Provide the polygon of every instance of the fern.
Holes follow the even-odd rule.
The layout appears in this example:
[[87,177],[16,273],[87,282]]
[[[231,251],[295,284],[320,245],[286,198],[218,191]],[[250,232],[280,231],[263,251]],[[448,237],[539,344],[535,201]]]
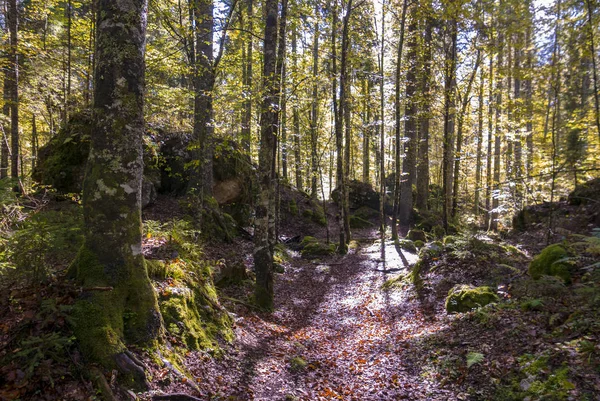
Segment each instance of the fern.
[[469,368],[474,365],[483,362],[485,356],[481,353],[473,352],[469,352],[466,356],[467,368]]

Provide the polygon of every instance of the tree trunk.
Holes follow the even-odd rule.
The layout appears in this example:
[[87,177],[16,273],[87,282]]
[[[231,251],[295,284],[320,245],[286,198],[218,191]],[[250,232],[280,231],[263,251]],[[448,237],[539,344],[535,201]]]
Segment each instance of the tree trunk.
[[395,103],[394,107],[395,117],[395,140],[396,144],[395,155],[395,175],[393,201],[392,224],[391,222],[392,238],[395,241],[398,237],[398,226],[397,224],[400,195],[401,173],[401,139],[400,135],[401,129],[401,102],[400,102],[402,70],[402,57],[404,42],[406,15],[408,4],[408,0],[403,0],[402,13],[400,24],[400,31],[397,52],[395,84]]
[[482,66],[480,73],[478,97],[478,120],[477,139],[476,162],[475,190],[473,208],[473,212],[476,216],[480,216],[480,210],[482,167],[481,163],[482,155],[483,130],[484,118],[483,120],[484,103],[484,67]]
[[371,78],[364,78],[362,81],[362,87],[364,103],[363,106],[364,110],[363,111],[365,117],[363,121],[363,141],[362,148],[363,146],[362,167],[362,181],[365,183],[370,183],[370,155],[371,133],[371,121],[372,117],[371,112],[370,94],[371,90]]
[[313,37],[312,59],[313,63],[312,68],[312,77],[313,81],[312,86],[312,94],[311,117],[310,123],[311,141],[311,197],[313,200],[317,199],[318,191],[318,183],[317,181],[319,169],[318,162],[317,146],[318,136],[318,115],[319,111],[318,104],[318,83],[319,75],[318,66],[319,44],[319,38],[320,34],[319,29],[319,19],[320,15],[319,10],[319,3],[315,1],[315,23]]
[[[493,95],[494,73],[493,56],[490,52],[489,67],[488,94],[488,127],[487,144],[486,167],[486,225],[488,228],[491,223],[492,213],[491,215],[492,203],[492,154],[493,132]],[[493,46],[493,38],[491,47]]]
[[[11,127],[11,178],[17,179],[19,175],[19,121],[19,113],[18,74],[19,70],[18,49],[18,11],[17,0],[8,0],[8,23],[10,35],[9,62],[9,81],[10,105]],[[19,191],[18,185],[14,190]]]
[[[98,0],[98,36],[96,73],[97,83],[94,88],[94,128],[92,132],[90,154],[83,183],[84,243],[72,267],[80,285],[84,288],[84,294],[74,307],[75,332],[81,348],[91,360],[127,371],[132,363],[126,355],[126,342],[143,343],[159,337],[162,331],[162,322],[154,290],[148,277],[142,252],[141,193],[143,166],[142,141],[144,130],[143,110],[145,33],[147,8],[145,1],[123,0]],[[112,287],[109,291],[85,291],[94,287]],[[146,379],[142,377],[134,377],[143,384]]]
[[448,28],[450,35],[450,44],[446,51],[445,73],[444,106],[444,125],[443,148],[443,160],[442,164],[443,174],[443,220],[444,228],[448,233],[449,220],[449,216],[451,209],[452,193],[454,148],[455,114],[456,67],[457,47],[457,20],[454,18],[448,22]]
[[594,8],[592,5],[592,0],[585,0],[586,3],[587,13],[588,30],[590,38],[590,50],[592,62],[592,70],[594,82],[595,118],[596,125],[598,137],[600,141],[600,113],[599,84],[599,80],[596,62],[595,37],[594,33],[593,12]]
[[[352,12],[352,0],[348,0],[343,21],[341,56],[340,75],[340,107],[343,111],[345,134],[345,140],[344,159],[345,163],[343,171],[343,182],[345,186],[349,181],[349,172],[351,133],[350,104],[349,95],[350,87],[350,83],[348,75],[348,54],[350,38],[349,33],[349,23]],[[343,201],[342,203],[344,211],[343,216],[343,222],[346,244],[350,243],[351,234],[349,220],[349,208],[348,189],[343,190]]]
[[460,180],[460,167],[462,155],[463,133],[464,120],[470,103],[470,95],[475,77],[479,66],[481,54],[480,50],[478,50],[476,58],[476,63],[472,71],[464,94],[461,99],[461,107],[458,119],[456,141],[456,147],[453,178],[453,186],[452,203],[451,216],[455,218],[458,205],[458,196]]
[[[430,118],[432,97],[430,93],[431,79],[432,49],[432,43],[433,20],[429,15],[426,19],[425,33],[423,43],[424,48],[423,61],[423,69],[421,77],[422,109],[419,115],[419,141],[418,152],[417,175],[417,192],[416,207],[420,210],[426,210],[428,207],[429,185],[429,122]],[[432,5],[428,4],[428,11]]]
[[337,0],[334,0],[332,15],[332,67],[332,99],[334,115],[334,127],[336,146],[336,186],[339,190],[339,202],[337,218],[339,238],[338,253],[343,254],[347,253],[346,233],[344,224],[345,214],[345,209],[344,205],[346,200],[345,194],[347,190],[344,179],[343,156],[343,129],[342,112],[343,108],[339,103],[337,98],[338,94],[337,69],[337,39],[338,7]]
[[402,178],[400,181],[400,189],[398,206],[399,234],[405,236],[411,223],[412,214],[413,194],[412,186],[415,181],[416,170],[417,134],[417,121],[418,103],[416,94],[418,61],[417,63],[417,20],[416,15],[413,15],[408,28],[409,39],[407,49],[407,59],[410,64],[407,71],[405,95],[406,99],[405,116],[405,137],[403,142],[397,142],[397,148],[404,148],[404,157],[402,165]]
[[[1,151],[0,164],[0,179],[8,178],[9,162],[9,140],[7,135],[10,131],[10,124],[4,123],[2,131],[2,135],[0,147]],[[5,117],[5,121],[10,121],[10,102],[11,98],[10,89],[10,70],[8,66],[4,68],[3,98],[4,102],[3,109],[3,113]]]
[[31,172],[35,169],[37,157],[38,142],[37,133],[36,118],[35,113],[32,117],[32,125],[31,146]]
[[286,0],[282,0],[281,15],[279,26],[278,48],[276,73],[278,74],[278,80],[280,84],[279,107],[280,107],[279,118],[280,143],[281,149],[281,157],[282,177],[287,182],[287,154],[286,109],[287,102],[286,85],[287,80],[286,75],[286,28],[288,1]]
[[203,200],[212,196],[213,176],[212,170],[213,152],[213,104],[212,93],[214,85],[213,50],[213,0],[194,0],[195,28],[195,44],[194,109],[193,134],[195,143],[194,149],[195,159],[198,163],[198,170],[193,173],[190,182],[190,189]]
[[243,149],[250,153],[252,132],[251,127],[252,112],[253,74],[253,19],[253,0],[245,0],[247,8],[247,28],[248,32],[246,35],[246,57],[244,61],[243,59],[245,74],[244,73],[245,81],[243,82],[244,92],[244,96],[242,116],[242,145]]
[[[296,94],[293,99],[293,126],[294,148],[295,172],[296,186],[298,190],[303,190],[302,170],[300,136],[300,116],[298,104],[299,100]],[[297,59],[298,58],[297,51],[297,29],[294,25],[292,36],[293,69],[294,89],[297,85],[298,74]]]
[[498,71],[496,83],[496,89],[495,112],[496,116],[495,127],[494,148],[493,183],[494,193],[492,203],[492,210],[490,224],[490,228],[495,231],[498,229],[498,214],[497,210],[499,206],[499,199],[498,195],[500,188],[500,168],[502,128],[501,125],[502,105],[503,80],[502,75],[504,48],[504,35],[501,29],[499,29],[497,61],[497,69]]
[[262,308],[269,310],[273,308],[273,255],[272,242],[269,237],[270,231],[270,224],[274,184],[273,158],[276,152],[277,118],[279,113],[271,106],[277,103],[279,82],[277,82],[276,63],[278,0],[265,0],[265,12],[266,20],[264,32],[263,57],[263,96],[261,112],[261,132],[259,158],[259,198],[255,209],[254,256],[254,262],[256,274],[255,301]]

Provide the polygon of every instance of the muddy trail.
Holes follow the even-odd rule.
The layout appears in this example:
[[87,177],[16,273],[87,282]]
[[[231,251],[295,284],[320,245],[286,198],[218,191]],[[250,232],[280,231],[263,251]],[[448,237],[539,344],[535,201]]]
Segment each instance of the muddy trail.
[[[258,313],[241,305],[235,306],[236,338],[233,344],[224,346],[224,356],[216,358],[201,352],[190,353],[186,359],[187,368],[196,380],[196,396],[203,399],[262,400],[310,400],[353,399],[362,400],[407,399],[447,400],[456,398],[445,390],[419,376],[420,370],[411,363],[411,345],[414,340],[442,329],[444,325],[435,310],[423,304],[423,300],[409,296],[407,291],[387,291],[382,288],[383,282],[410,268],[417,260],[417,255],[399,249],[391,242],[386,243],[385,258],[382,258],[381,245],[374,230],[356,241],[356,247],[343,257],[333,256],[317,261],[304,260],[294,253],[284,275],[277,275],[275,283],[275,311],[271,314]],[[176,383],[169,386],[168,391],[190,393],[190,383]]]

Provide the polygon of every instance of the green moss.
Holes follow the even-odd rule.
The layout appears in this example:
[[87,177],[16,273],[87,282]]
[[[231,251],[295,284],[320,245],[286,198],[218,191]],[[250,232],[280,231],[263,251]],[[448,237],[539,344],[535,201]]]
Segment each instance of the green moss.
[[450,235],[449,236],[445,236],[443,239],[443,244],[446,246],[452,245],[456,243],[460,239],[456,236]]
[[290,365],[290,369],[293,371],[300,371],[304,369],[308,364],[304,359],[298,356],[291,358],[289,363]]
[[301,242],[302,251],[301,252],[301,256],[304,258],[315,258],[323,256],[328,256],[334,254],[336,248],[334,244],[328,244],[330,245],[320,243],[315,237],[305,236]]
[[412,241],[415,241],[420,240],[424,242],[427,240],[424,231],[416,229],[411,229],[408,233],[406,238]]
[[419,240],[418,240],[414,242],[415,247],[419,248],[419,249],[423,247],[426,244],[423,241]]
[[291,257],[289,254],[287,249],[284,244],[279,243],[274,246],[274,250],[273,257],[274,262],[280,264],[291,261]]
[[491,288],[486,286],[480,287],[476,287],[465,285],[457,285],[450,290],[446,299],[446,309],[448,313],[457,313],[466,312],[493,302],[498,302],[499,299],[497,295]]
[[353,215],[362,219],[368,221],[379,218],[379,211],[371,208],[367,206],[363,206],[354,211]]
[[364,228],[369,228],[374,226],[373,223],[355,215],[351,215],[349,221],[350,219],[350,227],[353,228],[359,229]]
[[292,198],[289,202],[288,207],[288,209],[291,215],[293,216],[297,216],[298,214],[298,207],[296,202],[295,199]]
[[570,274],[569,264],[564,261],[564,259],[569,256],[567,251],[561,244],[555,244],[547,247],[531,261],[528,271],[531,277],[536,280],[542,277],[542,275],[546,275],[560,277],[566,283],[571,283],[571,272]]
[[402,249],[412,253],[417,253],[417,249],[414,242],[410,240],[404,239],[400,240],[396,240],[396,245]]

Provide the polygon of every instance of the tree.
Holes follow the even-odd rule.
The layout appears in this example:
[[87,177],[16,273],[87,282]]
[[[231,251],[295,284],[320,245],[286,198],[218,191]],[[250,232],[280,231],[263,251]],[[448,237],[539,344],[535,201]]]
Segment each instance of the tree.
[[[10,94],[11,137],[11,178],[16,179],[19,177],[19,157],[20,153],[19,144],[19,102],[18,79],[19,69],[18,46],[18,15],[17,0],[8,0],[8,23],[10,35],[9,59],[8,90]],[[18,186],[15,191],[19,191]]]
[[255,208],[254,255],[254,262],[256,274],[255,300],[259,306],[268,310],[273,308],[273,240],[270,236],[270,220],[272,216],[272,205],[274,186],[274,160],[276,152],[276,139],[277,133],[278,111],[273,105],[277,104],[279,95],[276,68],[277,28],[277,12],[278,4],[277,0],[265,0],[265,14],[266,18],[264,31],[263,58],[263,97],[261,109],[261,130],[259,160],[259,198]]
[[144,0],[99,0],[97,17],[96,82],[94,89],[94,126],[92,132],[90,154],[83,183],[84,243],[71,269],[84,293],[75,306],[75,333],[85,354],[91,359],[109,367],[117,367],[143,383],[144,376],[126,354],[126,343],[144,343],[158,338],[162,332],[162,320],[157,304],[156,295],[148,277],[142,252],[141,191],[143,166],[142,151],[142,138],[144,130],[143,106],[145,85],[144,76],[144,59],[147,6]]

